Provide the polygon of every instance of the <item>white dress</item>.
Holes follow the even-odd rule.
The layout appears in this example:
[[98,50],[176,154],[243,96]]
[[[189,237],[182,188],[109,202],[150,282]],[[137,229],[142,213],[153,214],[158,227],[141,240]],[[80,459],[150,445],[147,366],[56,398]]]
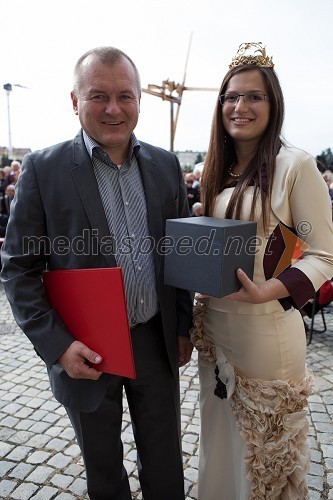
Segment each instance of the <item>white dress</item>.
[[[216,383],[214,370],[215,365],[199,358],[201,426],[198,500],[296,499],[304,500],[308,497],[305,479],[309,462],[309,448],[307,444],[307,432],[308,426],[305,408],[311,385],[311,376],[305,369],[306,339],[302,318],[298,310],[291,308],[286,312],[278,300],[258,305],[224,299],[206,298],[207,308],[198,315],[197,322],[202,323],[205,333],[221,351],[220,355],[227,363],[222,364],[220,375],[223,380],[225,369],[234,371],[235,380],[229,375],[229,392],[235,391],[228,399],[221,399],[214,394]],[[254,283],[265,281],[263,260],[267,243],[262,224],[258,222],[257,234],[261,240],[255,260]],[[223,218],[233,188],[227,188],[217,197],[214,216]],[[270,236],[280,222],[271,211],[269,225]],[[244,204],[244,212],[248,212],[253,189],[249,187]]]
[[[210,298],[195,307],[195,324],[191,337],[199,353],[201,429],[199,463],[198,500],[304,500],[308,498],[306,476],[310,459],[307,438],[308,423],[306,416],[307,398],[311,389],[312,376],[306,369],[306,338],[302,319],[298,310],[324,282],[333,277],[333,234],[331,206],[327,187],[318,170],[315,160],[305,152],[295,148],[282,146],[277,157],[271,197],[271,206],[267,232],[263,230],[260,201],[257,201],[255,216],[258,240],[253,280],[257,285],[276,275],[288,289],[289,298],[257,305],[225,299]],[[303,257],[291,263],[285,258],[284,245],[288,247],[293,230],[307,245]],[[226,209],[234,188],[228,187],[216,198],[213,216],[224,218]],[[219,368],[219,377],[226,385],[228,396],[225,400],[213,394],[216,386],[215,372],[216,361]],[[245,194],[241,219],[249,221],[253,187],[248,187]]]

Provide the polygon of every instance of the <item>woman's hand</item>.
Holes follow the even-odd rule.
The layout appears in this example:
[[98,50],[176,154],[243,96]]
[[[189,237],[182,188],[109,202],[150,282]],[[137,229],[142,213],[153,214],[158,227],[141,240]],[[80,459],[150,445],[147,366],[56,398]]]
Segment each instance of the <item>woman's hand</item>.
[[236,300],[256,304],[260,304],[289,296],[289,292],[279,279],[273,278],[257,286],[246,274],[242,269],[237,269],[237,276],[242,286],[239,291],[226,296],[225,298],[231,300]]
[[179,362],[179,367],[181,367],[188,363],[190,361],[193,349],[193,345],[189,337],[179,336],[178,335],[178,340]]

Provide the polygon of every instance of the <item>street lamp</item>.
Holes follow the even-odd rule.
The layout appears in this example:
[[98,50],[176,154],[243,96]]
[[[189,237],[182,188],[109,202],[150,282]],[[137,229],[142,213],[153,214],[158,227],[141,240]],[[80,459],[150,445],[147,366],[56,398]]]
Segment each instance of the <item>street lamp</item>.
[[11,130],[10,109],[10,95],[13,86],[24,88],[28,88],[19,84],[13,84],[7,83],[3,85],[4,90],[6,91],[7,99],[7,106],[8,126],[8,158],[12,160],[13,158],[13,151],[11,135]]

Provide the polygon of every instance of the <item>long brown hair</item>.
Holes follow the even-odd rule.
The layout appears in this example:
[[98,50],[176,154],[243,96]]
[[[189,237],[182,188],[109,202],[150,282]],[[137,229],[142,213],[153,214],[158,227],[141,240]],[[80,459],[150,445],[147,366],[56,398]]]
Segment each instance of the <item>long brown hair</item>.
[[[226,213],[226,218],[240,219],[240,217],[245,190],[251,185],[254,184],[254,194],[252,202],[250,218],[253,219],[256,199],[260,193],[264,227],[267,228],[268,209],[277,154],[283,141],[280,136],[284,117],[284,99],[278,78],[273,68],[255,66],[251,65],[236,66],[229,70],[222,81],[219,95],[225,93],[229,82],[233,76],[242,72],[255,70],[260,72],[264,79],[267,90],[267,94],[270,99],[270,114],[268,126],[259,142],[253,157],[242,175],[242,182],[238,182],[231,197]],[[201,185],[201,192],[205,215],[212,216],[216,197],[225,187],[228,175],[228,169],[236,159],[236,154],[233,141],[223,126],[221,103],[217,100],[212,123],[210,142],[205,162]]]

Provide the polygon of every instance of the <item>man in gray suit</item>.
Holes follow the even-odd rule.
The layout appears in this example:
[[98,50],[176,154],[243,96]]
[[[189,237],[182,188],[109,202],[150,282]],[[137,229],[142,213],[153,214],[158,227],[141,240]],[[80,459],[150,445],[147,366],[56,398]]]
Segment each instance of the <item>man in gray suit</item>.
[[[78,60],[74,73],[74,87],[71,95],[74,111],[79,117],[82,129],[73,140],[27,155],[17,187],[2,253],[2,280],[16,320],[46,364],[54,397],[65,406],[76,433],[86,466],[88,494],[92,500],[128,500],[132,498],[123,459],[121,436],[123,388],[127,396],[137,448],[139,477],[144,500],[184,500],[184,492],[180,432],[179,379],[178,368],[190,360],[192,350],[189,335],[192,319],[192,298],[188,292],[163,285],[163,244],[165,219],[188,216],[187,200],[179,163],[175,155],[137,140],[133,132],[138,120],[141,89],[139,74],[133,62],[126,54],[112,47],[103,47],[90,50]],[[100,355],[73,338],[47,301],[41,277],[44,270],[111,267],[120,265],[123,269],[128,312],[137,377],[130,379],[99,372]],[[112,239],[113,249],[101,245],[105,238]],[[79,236],[81,240],[80,250],[75,244]]]

